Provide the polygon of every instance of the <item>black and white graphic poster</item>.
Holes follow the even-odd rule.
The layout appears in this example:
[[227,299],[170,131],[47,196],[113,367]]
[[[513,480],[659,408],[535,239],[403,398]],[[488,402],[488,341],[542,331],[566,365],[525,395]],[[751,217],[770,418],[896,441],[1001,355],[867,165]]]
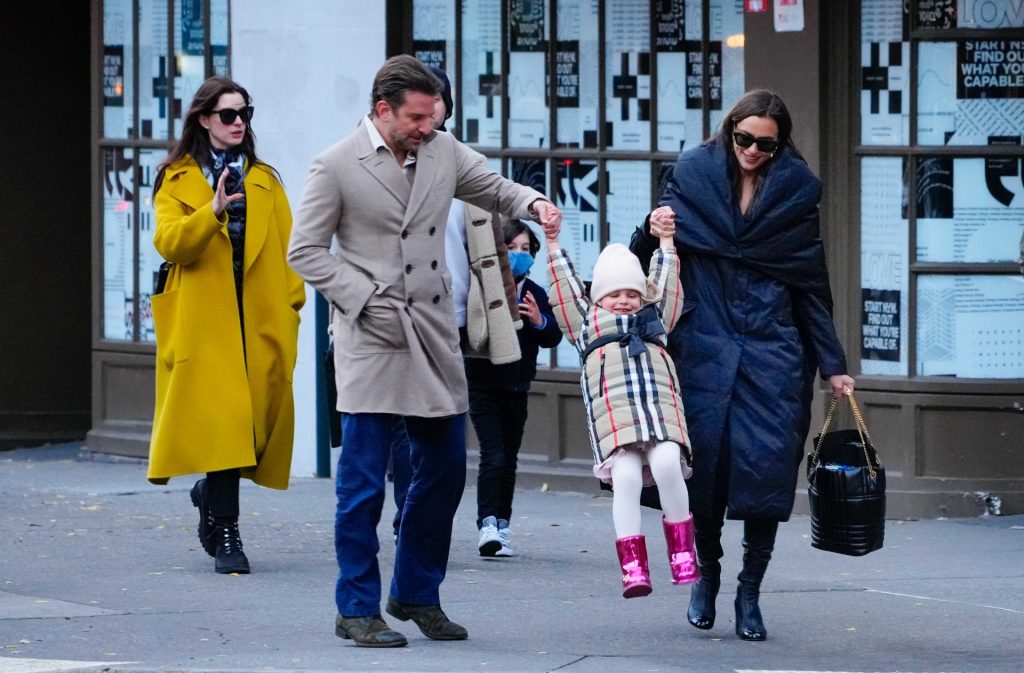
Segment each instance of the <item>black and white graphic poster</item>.
[[[422,62],[440,69],[446,73],[453,86],[452,92],[453,100],[457,102],[461,93],[455,89],[456,76],[455,67],[455,0],[418,0],[414,3],[413,24],[413,55]],[[447,130],[455,132],[459,128],[454,109],[452,116],[446,123]]]
[[[569,254],[580,278],[589,281],[600,249],[599,202],[599,171],[597,161],[564,159],[556,163],[557,190],[556,204],[563,214],[560,237],[560,244]],[[565,366],[576,366],[579,361],[577,351],[564,339],[557,348],[558,362]]]
[[861,4],[861,143],[867,145],[906,145],[909,140],[909,90],[908,85],[910,44],[903,37],[905,22],[902,3],[891,0],[867,0]]
[[965,378],[999,379],[1024,377],[1024,279],[1020,275],[1004,276],[971,276],[925,275],[918,280],[917,374],[924,376],[951,376]]
[[651,164],[646,161],[608,161],[606,164],[608,197],[606,203],[606,218],[608,223],[609,241],[628,245],[633,233],[652,209],[651,182]]
[[599,52],[598,31],[600,18],[597,0],[560,0],[557,4],[557,29],[558,39],[555,52],[556,66],[557,144],[564,147],[598,148],[598,138]]
[[132,98],[133,64],[132,60],[133,46],[133,37],[132,4],[131,0],[109,0],[103,3],[103,50],[102,73],[103,99],[103,136],[107,138],[127,138],[131,136],[134,123],[133,116],[133,107],[130,102]]
[[861,357],[865,360],[896,362],[900,360],[902,330],[900,316],[901,304],[899,290],[884,290],[862,289],[861,338]]
[[958,42],[927,42],[919,44],[918,85],[918,143],[934,145],[987,145],[990,137],[1021,136],[1024,125],[1024,40],[966,40]]
[[648,0],[619,0],[606,6],[606,109],[606,141],[611,148],[621,150],[648,150],[650,145],[650,106],[651,102],[650,79],[650,4]]
[[744,6],[742,0],[710,0],[710,35],[708,71],[708,106],[711,111],[710,120],[712,132],[718,128],[724,115],[745,92],[744,45],[744,23],[743,14]]
[[103,338],[118,340],[131,340],[133,336],[134,273],[134,235],[132,221],[136,201],[133,183],[133,165],[130,148],[106,148],[103,153],[103,283]]
[[165,139],[168,137],[169,93],[169,66],[167,52],[168,33],[167,10],[166,4],[155,0],[145,0],[139,3],[139,56],[140,60],[139,135],[143,138]]
[[1018,243],[1024,221],[1024,167],[1019,157],[1005,158],[931,158],[920,161],[918,172],[918,200],[917,259],[924,262],[989,263],[1014,261],[1019,253]]
[[501,0],[478,0],[462,3],[463,25],[476,27],[464,35],[461,65],[463,86],[462,90],[464,118],[462,140],[470,144],[488,147],[502,147],[502,141],[502,4]]
[[678,152],[700,143],[703,134],[701,105],[703,89],[701,70],[701,25],[699,7],[684,0],[665,0],[655,4],[656,38],[655,47],[658,71],[657,98],[658,111],[657,144],[659,151]]
[[[908,372],[907,339],[894,337],[905,335],[908,323],[908,226],[903,207],[904,185],[904,159],[896,157],[866,157],[861,160],[861,285],[864,302],[861,329],[861,371],[866,375],[883,375],[906,376]],[[886,301],[886,306],[866,303],[869,301]],[[875,339],[897,339],[893,341],[880,341]],[[867,313],[873,316],[868,323]]]
[[139,285],[140,339],[144,341],[155,341],[151,302],[152,292],[155,286],[162,259],[153,246],[155,219],[153,196],[153,186],[159,164],[167,155],[162,150],[138,149],[140,176],[137,191],[139,195],[138,205],[139,211]]
[[549,143],[548,123],[549,117],[546,88],[547,72],[546,52],[548,43],[547,0],[512,0],[509,9],[510,28],[509,33],[510,48],[509,61],[509,146],[519,148],[546,148]]

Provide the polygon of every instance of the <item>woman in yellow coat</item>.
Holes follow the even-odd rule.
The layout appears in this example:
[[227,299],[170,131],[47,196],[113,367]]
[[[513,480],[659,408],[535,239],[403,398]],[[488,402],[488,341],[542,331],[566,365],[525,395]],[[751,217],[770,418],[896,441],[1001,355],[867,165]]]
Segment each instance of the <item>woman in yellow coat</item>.
[[257,159],[250,122],[253,110],[248,91],[227,78],[214,77],[201,84],[188,112],[180,141],[160,167],[154,188],[156,220],[154,247],[171,266],[163,290],[152,298],[157,345],[156,400],[148,474],[149,481],[162,485],[172,476],[206,472],[190,491],[193,504],[199,509],[199,538],[219,573],[248,573],[250,568],[238,533],[239,481],[242,476],[266,487],[285,489],[288,485],[294,429],[292,378],[297,346],[298,312],[305,299],[303,282],[285,262],[292,216],[286,196],[273,168]]

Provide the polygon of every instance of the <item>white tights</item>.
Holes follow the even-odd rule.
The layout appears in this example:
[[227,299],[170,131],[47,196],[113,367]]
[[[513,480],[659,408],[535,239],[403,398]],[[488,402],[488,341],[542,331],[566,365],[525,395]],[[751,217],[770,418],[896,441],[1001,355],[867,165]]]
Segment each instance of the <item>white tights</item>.
[[[637,449],[626,449],[612,466],[613,502],[612,506],[613,520],[617,539],[641,534],[641,512],[640,497],[643,484],[643,454]],[[646,455],[648,464],[657,486],[663,513],[667,521],[675,523],[690,518],[688,491],[682,475],[680,460],[680,445],[671,441],[663,441],[648,450]]]

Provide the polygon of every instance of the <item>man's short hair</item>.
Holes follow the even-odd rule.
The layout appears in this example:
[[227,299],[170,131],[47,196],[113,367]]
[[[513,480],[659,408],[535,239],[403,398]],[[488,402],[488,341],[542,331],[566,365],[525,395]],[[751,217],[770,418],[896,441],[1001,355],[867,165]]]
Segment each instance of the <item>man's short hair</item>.
[[432,96],[439,95],[443,92],[443,83],[423,64],[412,56],[403,54],[389,58],[378,71],[374,80],[371,96],[371,115],[376,116],[376,102],[383,100],[395,111],[404,104],[407,91],[422,93]]

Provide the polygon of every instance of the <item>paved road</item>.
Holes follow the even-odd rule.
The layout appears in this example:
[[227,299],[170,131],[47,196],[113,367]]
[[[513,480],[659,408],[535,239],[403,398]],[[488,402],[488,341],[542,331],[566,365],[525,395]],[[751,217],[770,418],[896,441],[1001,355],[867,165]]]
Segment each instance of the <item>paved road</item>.
[[[189,479],[174,480],[167,488],[149,485],[138,461],[80,460],[77,446],[0,452],[0,673],[40,673],[52,671],[390,671],[620,673],[639,671],[803,671],[1024,673],[1024,516],[889,522],[884,550],[855,559],[814,550],[808,545],[809,519],[799,516],[783,526],[761,599],[770,639],[762,644],[738,641],[732,630],[733,582],[727,582],[719,601],[719,625],[704,633],[684,623],[688,588],[670,585],[657,513],[644,512],[656,589],[650,597],[626,601],[620,598],[607,495],[526,491],[517,494],[513,527],[516,559],[480,559],[475,550],[475,489],[468,488],[458,515],[448,578],[441,591],[448,614],[471,630],[468,642],[430,642],[408,624],[401,625],[411,644],[401,650],[366,650],[333,636],[333,484],[330,480],[298,479],[287,493],[243,485],[241,530],[254,571],[250,576],[217,576],[195,537],[195,511],[188,502]],[[739,572],[739,525],[726,526],[726,577]],[[382,567],[389,573],[394,554],[388,527],[382,526]]]

